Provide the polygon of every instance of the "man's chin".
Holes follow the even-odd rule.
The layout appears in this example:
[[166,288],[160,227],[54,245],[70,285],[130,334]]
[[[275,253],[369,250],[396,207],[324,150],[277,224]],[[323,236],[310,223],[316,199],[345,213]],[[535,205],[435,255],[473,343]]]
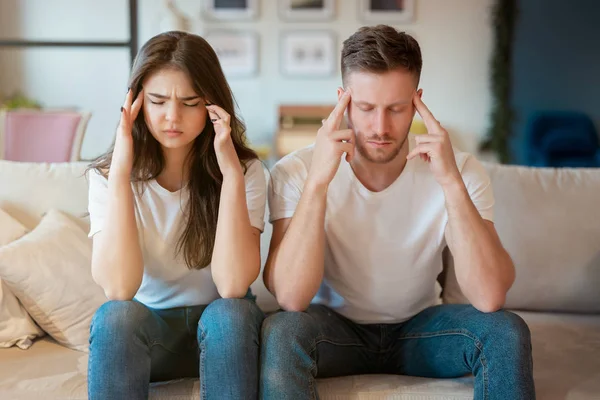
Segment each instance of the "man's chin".
[[390,149],[386,150],[378,149],[369,149],[365,149],[359,150],[360,154],[368,161],[372,163],[381,164],[386,164],[395,160],[399,153],[399,149]]

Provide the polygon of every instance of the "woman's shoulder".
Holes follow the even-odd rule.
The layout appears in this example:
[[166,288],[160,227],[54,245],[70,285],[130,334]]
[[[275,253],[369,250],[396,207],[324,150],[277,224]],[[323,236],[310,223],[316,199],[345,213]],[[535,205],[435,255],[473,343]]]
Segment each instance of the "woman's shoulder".
[[267,176],[268,170],[260,159],[256,158],[248,161],[244,164],[246,165],[244,177],[247,184],[254,182],[255,183],[266,183]]
[[264,172],[264,165],[263,163],[260,159],[256,158],[252,159],[245,162],[245,174],[248,178],[248,176],[259,175],[260,172]]

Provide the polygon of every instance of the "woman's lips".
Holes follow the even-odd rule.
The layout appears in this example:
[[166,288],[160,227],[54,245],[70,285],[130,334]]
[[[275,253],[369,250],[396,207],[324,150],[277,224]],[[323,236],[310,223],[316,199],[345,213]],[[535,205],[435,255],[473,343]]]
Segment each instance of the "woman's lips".
[[164,132],[167,136],[171,137],[175,137],[180,135],[181,133],[182,135],[182,131],[177,130],[173,130],[169,129],[170,130],[164,130]]

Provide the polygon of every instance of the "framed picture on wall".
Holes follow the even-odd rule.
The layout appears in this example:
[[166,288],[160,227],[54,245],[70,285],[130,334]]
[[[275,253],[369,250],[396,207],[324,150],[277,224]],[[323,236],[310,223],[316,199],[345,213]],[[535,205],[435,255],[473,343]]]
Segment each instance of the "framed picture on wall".
[[282,19],[290,21],[319,21],[333,19],[335,2],[334,0],[278,0],[279,8],[279,12]]
[[251,77],[256,75],[258,71],[259,49],[259,44],[258,35],[252,32],[219,30],[208,31],[205,38],[216,52],[225,75],[229,78],[246,77]]
[[412,22],[414,17],[415,0],[359,0],[359,14],[364,22],[378,22],[403,23]]
[[207,19],[218,20],[248,20],[255,19],[258,15],[258,0],[202,0],[204,5],[203,10],[204,15]]
[[306,31],[294,31],[284,32],[281,37],[280,62],[280,69],[282,74],[289,77],[326,77],[330,76],[334,73],[336,54],[335,50],[336,46],[335,35],[328,31],[308,30]]

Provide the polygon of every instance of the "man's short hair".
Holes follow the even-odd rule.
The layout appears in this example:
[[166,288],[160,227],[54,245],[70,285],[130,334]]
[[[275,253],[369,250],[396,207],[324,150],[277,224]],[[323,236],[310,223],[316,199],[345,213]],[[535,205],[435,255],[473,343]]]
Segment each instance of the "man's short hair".
[[399,31],[389,25],[376,25],[378,26],[362,27],[351,36],[344,41],[341,56],[341,67],[342,79],[345,85],[348,76],[353,72],[361,72],[382,73],[397,69],[402,69],[414,74],[417,85],[419,81],[422,67],[422,59],[420,47],[417,41],[407,33]]

